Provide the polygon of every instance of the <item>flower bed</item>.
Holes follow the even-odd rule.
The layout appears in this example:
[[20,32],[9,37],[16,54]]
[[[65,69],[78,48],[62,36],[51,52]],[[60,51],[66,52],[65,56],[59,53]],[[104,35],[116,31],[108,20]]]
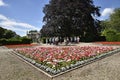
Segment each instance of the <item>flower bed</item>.
[[105,45],[120,45],[120,42],[94,42],[97,43]]
[[17,48],[28,47],[37,46],[37,44],[17,44],[15,45],[4,45],[8,48]]
[[45,47],[29,48],[19,48],[14,50],[19,53],[18,55],[26,60],[31,63],[35,65],[41,69],[51,74],[55,74],[66,71],[67,70],[71,69],[77,66],[81,65],[86,62],[94,60],[94,59],[102,57],[108,54],[112,54],[108,52],[112,51],[111,52],[116,49],[116,48],[108,46],[86,46],[82,47],[78,46],[70,46],[68,47]]

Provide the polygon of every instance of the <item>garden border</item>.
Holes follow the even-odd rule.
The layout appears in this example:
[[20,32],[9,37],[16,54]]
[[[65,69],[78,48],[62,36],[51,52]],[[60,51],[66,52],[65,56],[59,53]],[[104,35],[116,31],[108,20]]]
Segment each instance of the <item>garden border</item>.
[[80,63],[78,64],[74,64],[72,68],[64,70],[64,71],[54,74],[50,74],[50,73],[41,68],[40,69],[38,65],[37,64],[39,63],[37,63],[33,60],[29,58],[27,58],[24,56],[18,53],[13,50],[12,53],[14,54],[21,60],[35,68],[49,77],[52,78],[56,77],[63,74],[71,71],[82,67],[94,62],[98,60],[100,60],[106,57],[116,53],[120,52],[120,48],[116,49],[112,51],[99,55],[92,58],[87,59],[82,61],[77,61]]

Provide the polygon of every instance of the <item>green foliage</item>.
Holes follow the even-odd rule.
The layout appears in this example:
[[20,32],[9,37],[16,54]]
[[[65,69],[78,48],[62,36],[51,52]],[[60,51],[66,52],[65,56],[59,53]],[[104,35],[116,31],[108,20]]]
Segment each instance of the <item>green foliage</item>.
[[12,38],[21,37],[14,32],[15,31],[5,29],[1,27],[0,28],[0,39],[4,38],[7,39]]
[[14,38],[6,39],[4,38],[0,39],[0,45],[7,45],[20,44],[29,44],[33,41],[31,39],[24,37],[20,37],[22,38]]
[[120,41],[120,33],[117,33],[116,36],[117,37],[117,41]]
[[110,15],[110,19],[108,20],[102,21],[101,24],[103,30],[102,33],[103,36],[106,36],[106,40],[109,41],[120,41],[120,32],[119,34],[120,30],[120,8],[116,8],[114,11],[114,13]]
[[106,40],[109,41],[120,41],[120,33],[117,33],[117,31],[113,29],[106,29],[108,30],[105,29],[102,33],[103,36],[106,36]]
[[5,29],[4,30],[1,26],[0,28],[0,39],[4,37]]
[[104,29],[111,29],[111,25],[109,21],[107,20],[103,21],[101,21],[100,24],[102,28],[102,32]]
[[110,15],[110,19],[106,20],[101,22],[101,25],[103,30],[106,29],[113,29],[117,31],[118,32],[120,32],[120,8],[117,8],[113,11],[115,12]]
[[21,44],[23,42],[21,40],[15,39],[6,39],[7,42],[6,43],[7,45],[16,44]]
[[120,32],[120,8],[116,8],[114,11],[114,13],[110,15],[110,23],[113,29],[116,29],[117,32]]
[[110,34],[114,35],[118,32],[116,30],[112,29],[104,29],[102,32],[102,36],[107,36],[107,34]]
[[2,45],[6,44],[7,40],[5,38],[1,38],[3,39],[0,39],[0,45]]
[[32,40],[26,37],[21,37],[18,35],[13,31],[5,29],[1,27],[0,28],[0,45],[4,45],[17,44],[29,44],[33,41]]
[[8,39],[14,37],[15,37],[16,33],[10,30],[6,30],[4,34],[4,38]]
[[22,43],[26,44],[30,44],[32,41],[32,40],[26,37],[22,37],[21,39]]
[[46,37],[42,37],[40,40],[42,43],[46,43]]

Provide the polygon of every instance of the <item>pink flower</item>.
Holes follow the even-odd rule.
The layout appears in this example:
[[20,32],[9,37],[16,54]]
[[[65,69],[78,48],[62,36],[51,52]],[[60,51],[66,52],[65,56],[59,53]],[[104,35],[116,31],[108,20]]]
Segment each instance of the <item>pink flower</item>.
[[41,62],[45,62],[44,61],[48,62],[48,63],[53,65],[53,67],[57,65],[58,65],[58,63],[62,61],[67,62],[74,60],[78,61],[82,58],[94,56],[99,54],[103,54],[104,53],[112,50],[114,49],[116,49],[110,46],[82,46],[84,47],[76,46],[70,46],[66,47],[44,47],[28,48],[19,48],[15,50],[25,55],[32,56],[30,57]]

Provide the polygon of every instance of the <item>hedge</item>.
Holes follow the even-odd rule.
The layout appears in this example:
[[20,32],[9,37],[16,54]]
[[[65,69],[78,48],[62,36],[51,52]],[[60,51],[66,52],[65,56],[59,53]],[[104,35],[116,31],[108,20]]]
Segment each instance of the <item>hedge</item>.
[[120,41],[120,33],[117,33],[116,35],[117,41]]
[[22,38],[16,39],[10,38],[12,39],[8,39],[2,38],[4,39],[0,39],[0,45],[6,45],[19,44],[29,44],[33,41],[31,39],[27,38]]
[[120,41],[120,33],[117,32],[117,31],[110,29],[109,30],[105,30],[104,29],[103,34],[106,38],[106,41]]
[[107,30],[106,37],[107,41],[116,41],[116,32],[111,30],[109,30],[108,32]]

